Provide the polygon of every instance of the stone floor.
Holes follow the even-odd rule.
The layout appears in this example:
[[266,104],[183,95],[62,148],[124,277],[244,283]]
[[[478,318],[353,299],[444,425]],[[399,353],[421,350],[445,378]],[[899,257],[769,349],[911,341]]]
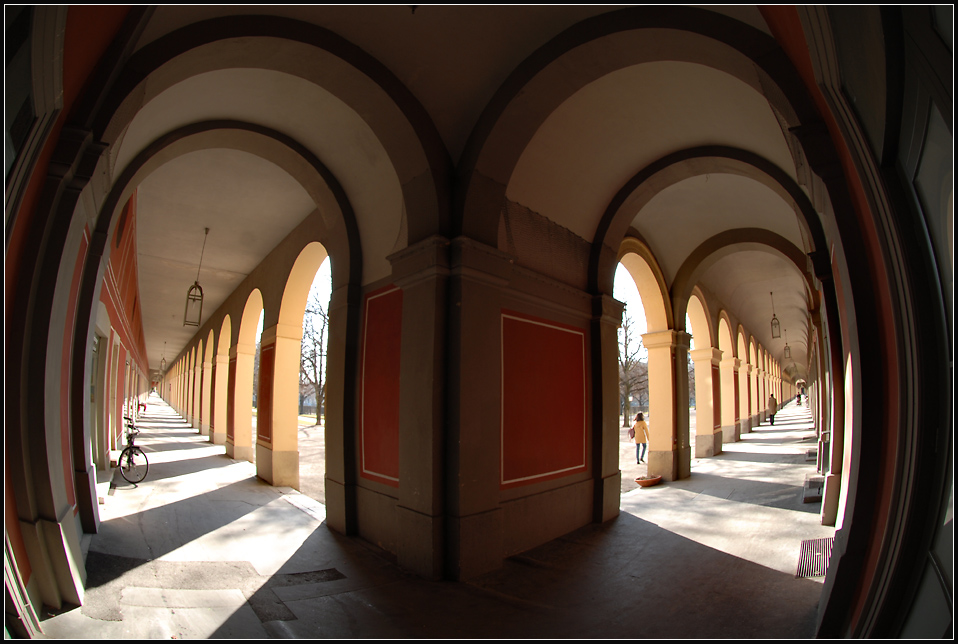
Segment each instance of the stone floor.
[[693,459],[691,478],[624,492],[618,519],[587,527],[511,559],[499,570],[467,583],[425,581],[405,572],[386,554],[361,540],[343,537],[324,526],[324,506],[312,497],[288,488],[274,488],[257,479],[252,464],[227,459],[222,446],[213,446],[163,404],[153,404],[142,419],[140,441],[151,458],[148,478],[136,487],[108,477],[103,481],[100,532],[83,538],[88,582],[84,605],[43,616],[42,627],[47,638],[531,638],[804,638],[813,636],[822,579],[795,578],[801,541],[831,536],[834,530],[820,525],[817,504],[802,503],[803,481],[815,466],[804,459],[813,434],[807,410],[790,403],[779,413],[775,427],[762,426],[712,459]]

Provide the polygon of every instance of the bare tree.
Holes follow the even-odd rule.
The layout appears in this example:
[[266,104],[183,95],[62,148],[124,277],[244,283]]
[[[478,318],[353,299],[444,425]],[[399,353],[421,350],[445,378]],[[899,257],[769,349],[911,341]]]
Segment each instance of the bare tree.
[[689,389],[689,402],[690,406],[695,406],[696,402],[695,383],[696,383],[695,376],[695,366],[690,353],[688,353],[687,365]]
[[620,391],[623,413],[623,426],[629,426],[631,418],[631,401],[633,396],[639,394],[648,387],[648,364],[639,359],[643,354],[643,346],[641,337],[634,333],[633,319],[625,312],[622,324],[619,330],[619,369]]
[[314,395],[316,402],[316,425],[320,425],[325,393],[325,375],[326,341],[328,322],[328,314],[326,309],[316,293],[311,293],[305,310],[301,351],[300,389],[303,396]]

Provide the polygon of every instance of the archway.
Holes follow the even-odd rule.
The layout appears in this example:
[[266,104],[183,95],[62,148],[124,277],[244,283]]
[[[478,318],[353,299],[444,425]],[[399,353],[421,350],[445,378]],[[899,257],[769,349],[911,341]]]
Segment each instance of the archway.
[[201,370],[202,376],[201,380],[200,417],[200,421],[199,430],[201,435],[208,436],[211,432],[211,400],[213,393],[213,374],[215,335],[213,329],[210,329],[205,341]]
[[661,475],[666,481],[687,477],[690,471],[691,453],[688,437],[688,388],[676,386],[678,369],[686,369],[689,335],[675,330],[671,318],[671,307],[664,278],[650,249],[639,240],[631,237],[623,240],[619,253],[620,261],[634,281],[643,305],[647,332],[641,337],[648,355],[649,403],[649,436],[648,475]]
[[751,429],[751,384],[750,375],[754,365],[750,362],[746,334],[743,327],[739,324],[736,335],[737,339],[737,350],[740,362],[739,371],[739,428],[740,434],[748,433]]
[[697,288],[688,302],[687,317],[692,335],[695,339],[695,348],[689,352],[694,365],[695,383],[695,458],[702,458],[721,453],[722,448],[721,397],[719,370],[723,353],[714,346],[713,333],[704,298]]
[[298,438],[299,451],[300,491],[308,496],[325,503],[326,443],[325,409],[327,384],[326,356],[329,333],[329,305],[331,292],[331,260],[327,257],[322,262],[314,278],[307,301],[303,324],[301,401]]
[[212,367],[211,417],[210,428],[210,441],[214,444],[225,444],[228,424],[227,413],[230,354],[232,333],[230,315],[225,315],[219,330],[219,337],[216,343],[214,361]]
[[327,256],[325,248],[319,242],[311,242],[303,248],[293,265],[285,284],[276,325],[263,330],[258,387],[257,442],[257,473],[259,477],[275,485],[300,487],[298,438],[301,373],[301,352],[305,311],[310,289],[320,266]]
[[721,424],[723,436],[723,443],[731,443],[737,441],[740,437],[737,419],[738,411],[737,401],[738,391],[738,378],[739,360],[735,355],[731,325],[727,312],[721,311],[719,318],[719,347],[722,356],[720,365],[721,393]]
[[254,453],[252,446],[253,424],[251,397],[254,387],[254,361],[256,353],[258,322],[263,312],[263,299],[259,290],[255,289],[250,293],[241,318],[235,342],[230,351],[227,415],[228,423],[227,427],[226,452],[232,459],[254,461]]

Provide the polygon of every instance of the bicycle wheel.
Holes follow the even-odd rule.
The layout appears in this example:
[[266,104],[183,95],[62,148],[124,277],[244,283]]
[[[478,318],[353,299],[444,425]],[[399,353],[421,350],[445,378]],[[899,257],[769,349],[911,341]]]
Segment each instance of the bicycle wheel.
[[130,483],[140,483],[146,476],[148,471],[148,461],[146,455],[139,447],[133,446],[124,449],[119,460],[121,476]]

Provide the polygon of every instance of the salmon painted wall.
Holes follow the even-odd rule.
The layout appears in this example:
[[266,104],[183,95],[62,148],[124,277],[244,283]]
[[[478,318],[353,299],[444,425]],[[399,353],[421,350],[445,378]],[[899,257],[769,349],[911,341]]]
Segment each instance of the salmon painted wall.
[[[867,601],[865,589],[870,588],[880,554],[885,529],[879,528],[887,523],[889,509],[894,496],[895,477],[894,473],[898,434],[894,419],[900,417],[898,383],[891,376],[899,372],[895,329],[891,326],[897,318],[890,291],[882,286],[888,284],[888,268],[885,262],[875,216],[870,209],[864,185],[858,175],[853,157],[841,134],[841,130],[815,78],[812,63],[798,11],[794,6],[761,6],[760,10],[776,39],[796,68],[826,125],[839,157],[860,231],[859,247],[863,250],[870,276],[877,314],[873,316],[884,362],[882,369],[886,377],[883,384],[886,389],[878,398],[884,406],[881,416],[887,424],[878,435],[878,426],[871,429],[875,436],[874,440],[883,440],[883,447],[877,453],[880,460],[880,470],[886,474],[868,484],[877,486],[880,498],[872,519],[871,540],[867,557],[869,564],[858,587],[862,590],[856,598],[853,621],[858,619]],[[835,279],[836,286],[840,286],[840,279]]]
[[68,9],[62,59],[63,79],[63,107],[38,158],[13,226],[5,260],[5,273],[7,300],[8,305],[14,294],[27,237],[31,225],[53,152],[70,113],[101,57],[117,33],[130,10],[129,6],[72,6]]
[[[103,54],[118,32],[130,9],[128,6],[75,6],[68,8],[62,56],[62,110],[41,150],[28,182],[20,207],[14,217],[5,256],[5,288],[6,310],[10,311],[15,297],[28,237],[52,156],[62,130],[77,100]],[[5,514],[7,532],[22,581],[29,584],[32,571],[19,527],[19,516],[8,473],[6,477]],[[64,465],[68,481],[72,481],[72,468],[65,454]],[[68,484],[68,494],[75,495],[72,486]]]

